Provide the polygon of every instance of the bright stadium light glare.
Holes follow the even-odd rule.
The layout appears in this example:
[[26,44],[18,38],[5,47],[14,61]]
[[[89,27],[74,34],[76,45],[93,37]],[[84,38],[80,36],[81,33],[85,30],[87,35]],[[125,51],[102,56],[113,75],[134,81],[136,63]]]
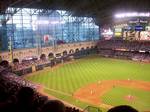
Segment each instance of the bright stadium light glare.
[[129,13],[121,13],[115,14],[115,18],[120,18],[133,17],[150,17],[150,13],[149,12],[145,13],[131,12],[127,12]]
[[59,24],[59,21],[51,21],[50,24],[55,24],[53,25],[58,24]]
[[61,21],[60,24],[65,24],[66,22],[65,21]]
[[34,23],[38,25],[39,24],[43,25],[41,24],[45,25],[43,24],[49,24],[49,21],[45,20],[38,20]]
[[52,21],[49,23],[54,25],[57,24],[65,24],[65,21]]
[[35,20],[37,21],[33,21],[32,24],[33,25],[43,25],[54,24],[52,25],[59,24],[65,24],[65,21],[54,21],[42,20]]
[[138,13],[137,12],[134,12],[130,14],[132,15],[130,16],[134,16],[133,17],[138,15]]

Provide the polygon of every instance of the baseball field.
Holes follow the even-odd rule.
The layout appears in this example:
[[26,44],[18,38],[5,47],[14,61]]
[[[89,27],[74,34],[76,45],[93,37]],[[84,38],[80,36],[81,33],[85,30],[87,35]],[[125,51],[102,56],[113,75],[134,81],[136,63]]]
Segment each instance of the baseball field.
[[107,109],[117,105],[126,104],[130,105],[141,111],[150,111],[150,64],[147,63],[137,62],[126,60],[106,58],[94,55],[90,56],[84,58],[75,60],[70,62],[60,64],[52,68],[47,68],[41,71],[35,72],[24,77],[28,80],[39,85],[39,91],[44,94],[50,97],[55,97],[81,108],[85,108],[86,106],[90,105],[98,107],[102,109]]

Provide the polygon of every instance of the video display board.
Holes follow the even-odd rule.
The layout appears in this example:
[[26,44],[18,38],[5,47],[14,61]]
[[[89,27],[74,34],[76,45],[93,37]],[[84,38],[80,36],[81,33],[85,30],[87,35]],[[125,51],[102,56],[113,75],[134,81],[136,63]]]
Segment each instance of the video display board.
[[117,37],[122,37],[122,28],[120,27],[116,27],[114,30],[114,36]]
[[136,25],[135,27],[135,31],[144,31],[145,29],[145,27],[141,25]]

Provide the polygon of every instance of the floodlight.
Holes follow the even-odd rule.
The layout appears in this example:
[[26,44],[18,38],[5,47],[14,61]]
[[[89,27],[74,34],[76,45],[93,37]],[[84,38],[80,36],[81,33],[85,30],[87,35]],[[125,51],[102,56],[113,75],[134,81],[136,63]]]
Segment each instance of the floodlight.
[[150,17],[150,13],[149,12],[143,13],[145,12],[140,13],[136,12],[128,12],[126,13],[121,13],[115,14],[115,18],[120,18],[133,17]]

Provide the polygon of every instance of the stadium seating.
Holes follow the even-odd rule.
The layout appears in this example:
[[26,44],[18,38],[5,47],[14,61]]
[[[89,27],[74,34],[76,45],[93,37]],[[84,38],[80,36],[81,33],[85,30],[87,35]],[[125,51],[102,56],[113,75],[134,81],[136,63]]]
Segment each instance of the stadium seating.
[[[25,80],[20,77],[19,77],[13,73],[7,71],[5,67],[0,66],[0,96],[1,94],[0,101],[0,112],[10,112],[14,111],[14,108],[16,111],[16,107],[18,110],[18,107],[16,106],[18,101],[18,95],[17,97],[18,92],[22,89],[20,88],[27,87],[32,88],[34,92],[33,102],[32,107],[30,104],[30,109],[32,109],[27,111],[30,112],[38,112],[38,111],[43,105],[43,104],[49,100],[48,97],[44,96],[36,91],[36,90],[38,87],[38,86],[31,83]],[[71,107],[66,105],[66,112],[78,112],[81,110],[74,108],[76,107]],[[24,106],[24,110],[26,110],[25,108]]]
[[133,41],[117,40],[100,40],[97,45],[98,47],[99,54],[102,56],[109,57],[119,58],[126,59],[136,60],[137,61],[150,62],[150,42],[148,41]]

